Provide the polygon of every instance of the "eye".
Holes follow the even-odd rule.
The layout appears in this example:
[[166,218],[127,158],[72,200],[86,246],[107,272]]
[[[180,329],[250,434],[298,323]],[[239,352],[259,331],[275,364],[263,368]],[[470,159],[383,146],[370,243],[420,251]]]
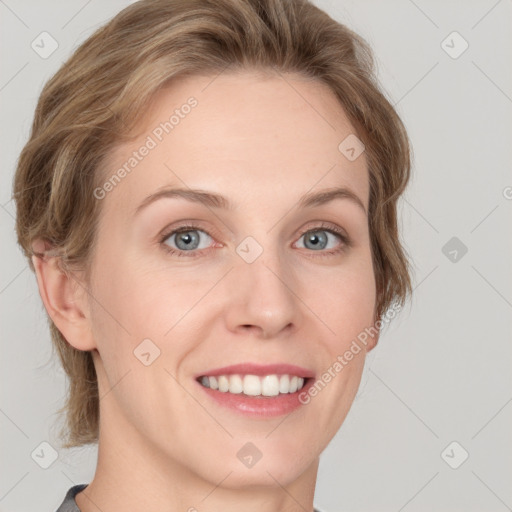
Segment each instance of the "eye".
[[[197,227],[198,226],[182,226],[172,231],[164,236],[161,241],[167,251],[180,256],[195,256],[194,251],[199,250],[206,249],[210,246],[213,239],[207,232]],[[191,254],[182,254],[184,253],[193,253]]]
[[[310,249],[315,252],[321,252],[325,255],[334,254],[346,249],[346,248],[350,246],[350,240],[341,230],[333,225],[329,225],[329,228],[322,226],[311,228],[301,234],[297,247],[302,248]],[[304,242],[300,246],[300,240],[304,239]]]
[[[195,225],[182,225],[165,234],[161,237],[160,242],[165,251],[173,255],[191,257],[197,257],[202,255],[206,251],[213,249],[212,243],[213,239],[211,235],[204,230]],[[351,242],[348,236],[339,228],[335,225],[327,224],[324,224],[308,229],[301,234],[297,243],[296,247],[308,249],[312,252],[317,252],[319,256],[327,256],[339,253],[351,247]],[[305,238],[305,243],[300,244],[301,238]]]

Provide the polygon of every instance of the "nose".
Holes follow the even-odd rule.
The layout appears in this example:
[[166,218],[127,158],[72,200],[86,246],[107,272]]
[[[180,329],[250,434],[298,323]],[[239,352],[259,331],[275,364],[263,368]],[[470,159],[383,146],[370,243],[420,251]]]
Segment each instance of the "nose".
[[230,331],[245,334],[253,332],[254,336],[264,339],[275,338],[285,333],[289,334],[300,328],[303,318],[303,304],[296,292],[297,284],[292,269],[284,263],[277,254],[271,256],[270,251],[266,250],[254,262],[248,263],[241,258],[235,262],[235,267],[229,274],[226,293],[230,296],[226,306],[227,310],[225,315],[227,327]]

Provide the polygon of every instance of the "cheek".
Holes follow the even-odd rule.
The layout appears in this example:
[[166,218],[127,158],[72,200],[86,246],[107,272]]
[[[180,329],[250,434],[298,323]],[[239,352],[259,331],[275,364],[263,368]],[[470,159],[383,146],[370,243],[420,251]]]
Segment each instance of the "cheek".
[[360,332],[371,325],[374,320],[373,316],[376,297],[376,290],[372,264],[369,256],[355,256],[350,262],[335,269],[331,268],[328,272],[316,273],[310,275],[302,292],[307,299],[306,301],[317,315],[330,329],[333,342],[339,346],[351,341]]
[[362,261],[337,273],[332,273],[329,279],[324,279],[314,295],[315,305],[310,307],[319,315],[320,321],[329,328],[322,330],[327,333],[322,339],[324,352],[323,371],[317,378],[317,392],[309,398],[317,409],[315,413],[319,423],[325,425],[326,439],[331,439],[342,424],[352,405],[359,386],[365,362],[366,346],[360,339],[361,334],[367,332],[372,325],[376,293],[373,269],[370,261]]
[[93,323],[101,330],[109,331],[113,329],[120,332],[122,337],[130,336],[135,338],[146,337],[157,334],[161,336],[169,327],[168,323],[171,315],[166,318],[165,312],[170,313],[184,292],[182,285],[165,278],[163,273],[148,269],[148,263],[128,249],[124,251],[117,251],[110,245],[104,244],[100,253],[95,263],[93,285],[93,308],[95,312]]
[[[204,322],[204,302],[198,303],[212,285],[210,277],[198,272],[186,272],[166,267],[159,263],[152,265],[127,251],[123,254],[105,250],[99,259],[102,263],[95,268],[91,305],[91,326],[105,372],[104,378],[108,387],[112,387],[129,371],[128,380],[138,379],[140,390],[146,385],[149,389],[154,370],[161,373],[160,379],[167,377],[163,369],[167,369],[173,374],[202,337],[196,331],[200,326],[201,318]],[[143,366],[144,357],[153,361],[150,366]],[[141,370],[143,375],[137,376]]]

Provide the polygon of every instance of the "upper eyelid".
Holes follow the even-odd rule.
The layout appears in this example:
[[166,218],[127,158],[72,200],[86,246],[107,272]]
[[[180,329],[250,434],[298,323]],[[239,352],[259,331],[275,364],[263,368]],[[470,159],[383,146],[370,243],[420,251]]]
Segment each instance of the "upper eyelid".
[[159,238],[164,240],[170,237],[174,234],[181,232],[194,231],[194,230],[198,231],[202,231],[214,239],[215,230],[211,230],[207,228],[201,227],[192,222],[191,221],[190,226],[186,225],[189,223],[184,222],[185,225],[179,225],[175,227],[167,228],[163,229],[160,234]]

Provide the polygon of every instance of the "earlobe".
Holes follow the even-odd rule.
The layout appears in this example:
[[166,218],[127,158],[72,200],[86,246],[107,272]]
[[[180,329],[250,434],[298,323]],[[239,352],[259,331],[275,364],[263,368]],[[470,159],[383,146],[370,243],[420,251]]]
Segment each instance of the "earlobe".
[[373,350],[376,346],[378,341],[379,335],[380,334],[378,331],[378,333],[369,337],[369,341],[367,344],[366,348],[366,352],[368,353]]
[[64,270],[61,266],[61,257],[51,253],[51,247],[46,241],[37,240],[32,245],[33,252],[32,261],[35,271],[40,295],[46,310],[53,322],[69,344],[79,350],[87,351],[96,348],[91,332],[89,311],[87,300],[87,293],[72,273]]
[[378,342],[380,335],[380,327],[382,323],[378,317],[375,317],[375,320],[370,330],[371,333],[368,339],[368,341],[366,347],[366,352],[368,353],[375,348]]

